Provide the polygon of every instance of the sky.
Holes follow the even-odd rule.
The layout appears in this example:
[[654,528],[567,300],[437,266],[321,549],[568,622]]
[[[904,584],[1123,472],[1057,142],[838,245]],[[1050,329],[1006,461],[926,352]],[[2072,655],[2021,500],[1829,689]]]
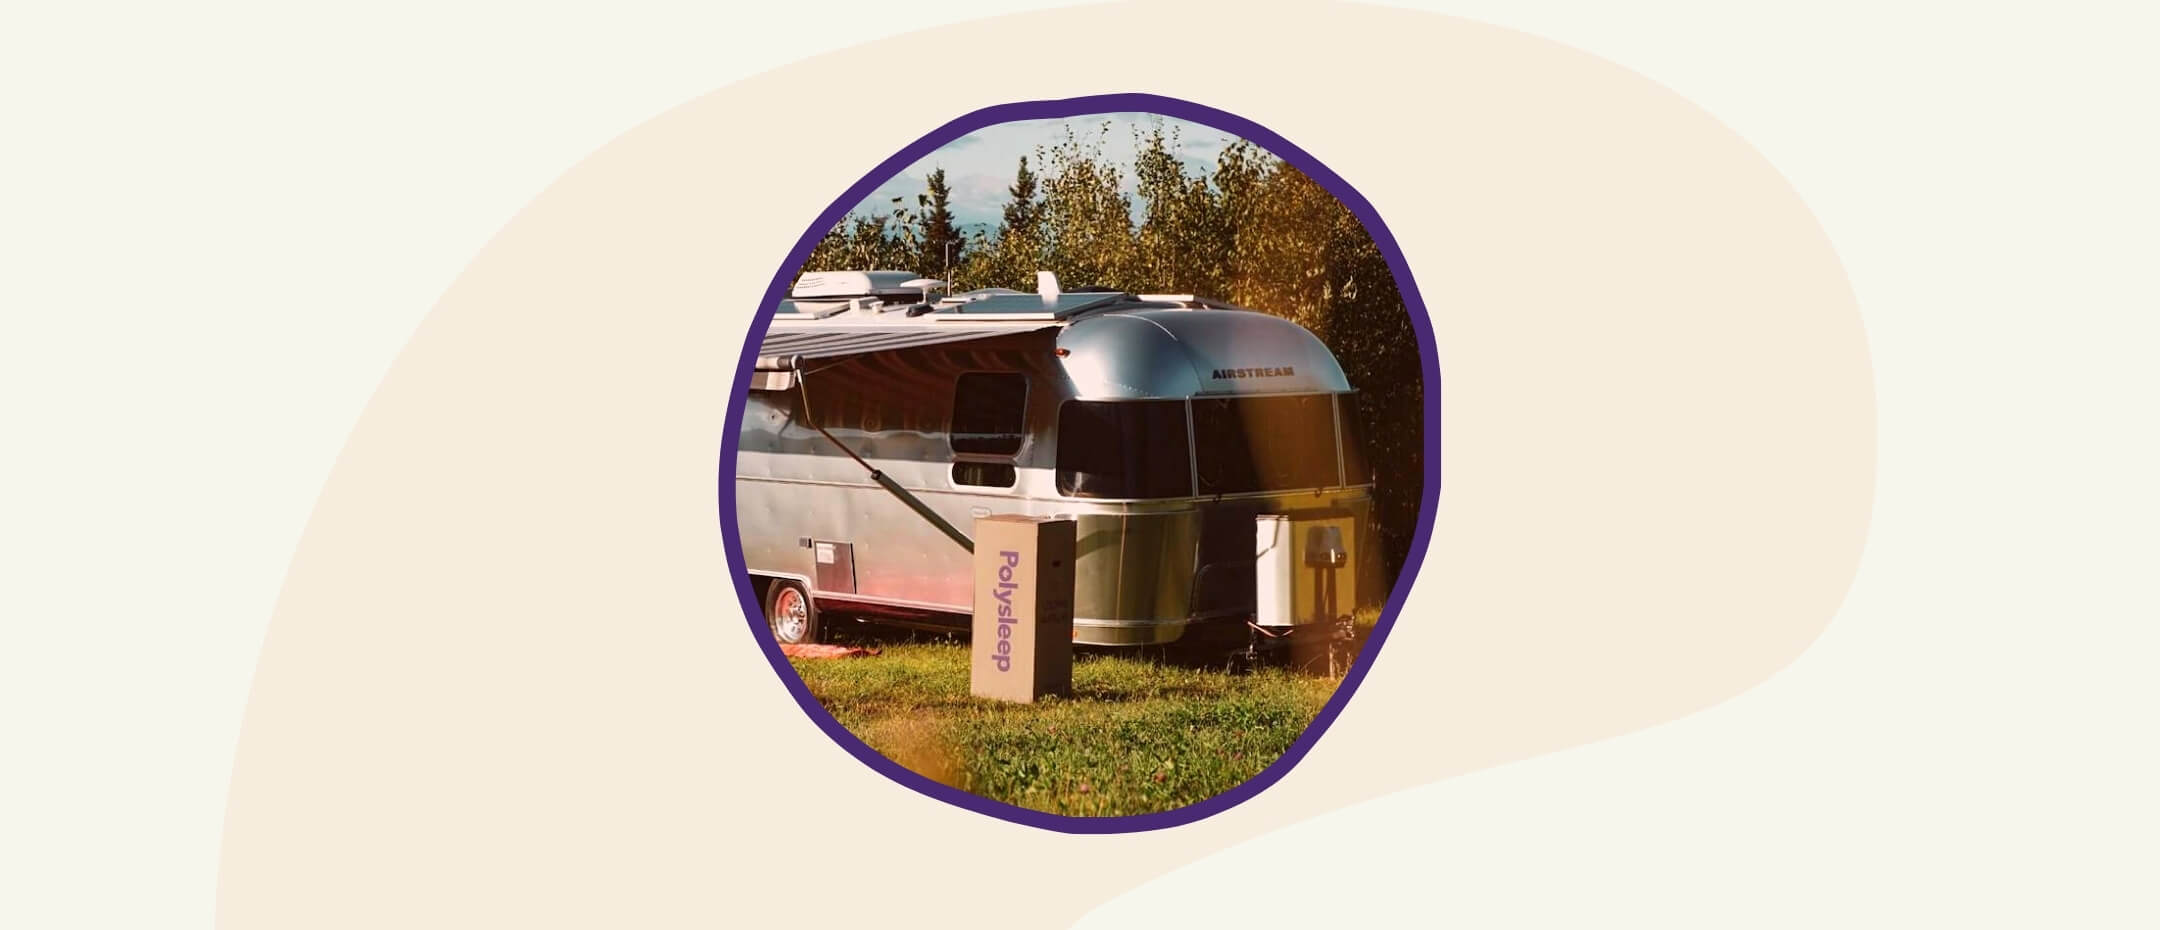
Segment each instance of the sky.
[[924,192],[927,174],[943,166],[952,192],[951,208],[960,226],[995,225],[1001,216],[1021,156],[1029,156],[1031,169],[1041,171],[1035,148],[1062,141],[1068,126],[1081,138],[1100,137],[1104,156],[1123,170],[1123,187],[1130,194],[1135,188],[1130,169],[1134,153],[1134,129],[1145,132],[1157,125],[1178,132],[1177,155],[1191,167],[1211,170],[1220,151],[1237,138],[1233,134],[1203,125],[1152,113],[1112,113],[1060,119],[1006,122],[978,130],[949,143],[887,180],[851,212],[856,215],[891,212],[893,196],[903,198],[902,205],[914,210],[916,196]]

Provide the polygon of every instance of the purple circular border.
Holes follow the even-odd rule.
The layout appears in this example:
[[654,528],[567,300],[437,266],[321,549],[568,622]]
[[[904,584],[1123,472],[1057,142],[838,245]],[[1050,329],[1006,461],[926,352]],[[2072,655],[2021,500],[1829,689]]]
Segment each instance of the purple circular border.
[[730,394],[718,485],[719,514],[729,567],[755,642],[808,717],[836,743],[873,770],[917,792],[961,808],[1022,825],[1071,834],[1109,834],[1158,830],[1195,822],[1243,803],[1277,782],[1308,753],[1340,713],[1380,653],[1426,554],[1440,483],[1440,374],[1431,322],[1401,250],[1369,201],[1308,153],[1260,125],[1230,113],[1175,98],[1139,93],[1122,93],[1004,104],[973,111],[943,125],[881,162],[817,217],[779,266],[761,301],[757,329],[741,350],[734,385],[745,384],[767,324],[792,275],[808,257],[821,236],[887,178],[960,136],[998,123],[1126,112],[1156,113],[1230,132],[1256,143],[1303,172],[1340,200],[1365,226],[1389,265],[1419,341],[1424,389],[1424,475],[1419,518],[1404,564],[1365,649],[1319,714],[1278,759],[1252,778],[1222,793],[1174,810],[1139,815],[1092,817],[1052,814],[1003,803],[925,778],[884,757],[838,723],[809,692],[769,634],[746,569],[735,518],[734,474],[745,395],[739,388]]

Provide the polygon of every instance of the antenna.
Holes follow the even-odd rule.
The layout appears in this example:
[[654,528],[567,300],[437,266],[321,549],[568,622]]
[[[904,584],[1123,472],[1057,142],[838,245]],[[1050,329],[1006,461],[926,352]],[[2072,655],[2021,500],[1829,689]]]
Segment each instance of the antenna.
[[1039,269],[1036,273],[1038,291],[1045,305],[1054,305],[1062,293],[1057,277],[1053,272]]
[[916,278],[903,282],[900,286],[920,289],[921,293],[922,303],[929,304],[929,289],[946,287],[948,282],[930,278]]

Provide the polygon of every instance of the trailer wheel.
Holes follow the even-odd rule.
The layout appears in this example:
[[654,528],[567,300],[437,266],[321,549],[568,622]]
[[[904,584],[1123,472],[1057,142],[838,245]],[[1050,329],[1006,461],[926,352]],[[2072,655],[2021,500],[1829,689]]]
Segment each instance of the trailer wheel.
[[770,629],[778,643],[815,643],[818,630],[817,611],[801,585],[791,581],[775,580],[770,586],[766,603],[766,612]]

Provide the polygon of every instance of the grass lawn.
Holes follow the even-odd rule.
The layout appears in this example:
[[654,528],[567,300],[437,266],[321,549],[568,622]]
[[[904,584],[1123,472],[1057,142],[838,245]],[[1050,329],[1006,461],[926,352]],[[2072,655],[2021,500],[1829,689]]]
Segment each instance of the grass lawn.
[[1222,793],[1266,768],[1299,736],[1336,689],[1337,679],[1272,668],[1241,676],[1118,656],[1084,655],[1075,657],[1073,696],[1023,706],[970,698],[967,646],[956,643],[889,644],[876,658],[791,661],[809,689],[841,724],[894,762],[947,785],[1026,808],[1069,815],[1117,816],[1170,810]]

